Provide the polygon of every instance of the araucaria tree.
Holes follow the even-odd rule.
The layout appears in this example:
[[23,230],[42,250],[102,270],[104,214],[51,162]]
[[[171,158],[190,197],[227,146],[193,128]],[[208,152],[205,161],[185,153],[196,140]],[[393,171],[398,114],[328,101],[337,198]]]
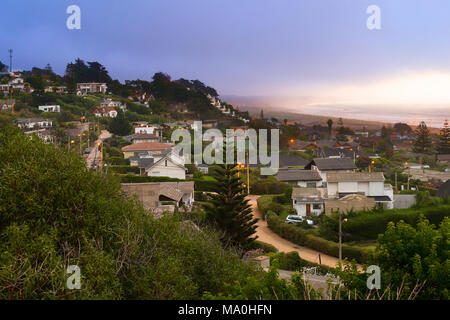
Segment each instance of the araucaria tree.
[[440,136],[439,143],[437,149],[438,153],[441,154],[450,154],[450,128],[447,120],[445,120],[444,125],[440,131]]
[[216,188],[216,194],[212,195],[212,199],[205,208],[207,219],[213,223],[217,228],[223,232],[221,239],[224,244],[245,248],[249,246],[257,237],[252,237],[255,232],[257,219],[254,219],[252,215],[252,209],[245,196],[244,188],[240,179],[237,175],[237,170],[234,165],[226,164],[216,165],[213,176],[217,179]]
[[414,143],[413,149],[415,152],[424,153],[431,151],[431,142],[430,133],[424,121],[422,121],[416,129],[415,131],[416,137],[417,135],[416,140]]

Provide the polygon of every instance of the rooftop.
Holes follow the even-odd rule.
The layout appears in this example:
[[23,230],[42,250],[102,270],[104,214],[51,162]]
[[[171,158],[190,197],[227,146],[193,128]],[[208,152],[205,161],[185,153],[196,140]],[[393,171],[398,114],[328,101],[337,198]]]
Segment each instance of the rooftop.
[[384,174],[381,172],[374,172],[370,173],[362,172],[347,172],[345,173],[327,173],[327,181],[330,182],[384,182],[385,180]]
[[157,142],[142,142],[130,145],[129,145],[122,148],[122,151],[140,151],[157,150],[161,150],[168,149],[172,148],[172,146],[168,144]]
[[287,168],[283,169],[284,168],[280,169],[279,170],[276,176],[276,177],[278,181],[321,181],[322,179],[320,175],[317,171],[306,170],[294,168]]
[[352,158],[314,158],[312,161],[305,166],[305,169],[311,169],[311,166],[314,165],[320,170],[351,170],[356,169],[356,166]]

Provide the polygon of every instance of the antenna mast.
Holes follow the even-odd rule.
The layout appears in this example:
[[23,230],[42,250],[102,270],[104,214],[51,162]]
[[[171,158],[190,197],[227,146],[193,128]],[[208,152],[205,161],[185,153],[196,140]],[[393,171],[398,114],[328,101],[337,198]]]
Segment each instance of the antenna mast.
[[10,59],[10,72],[12,72],[12,56],[13,50],[11,49],[7,50],[9,51]]

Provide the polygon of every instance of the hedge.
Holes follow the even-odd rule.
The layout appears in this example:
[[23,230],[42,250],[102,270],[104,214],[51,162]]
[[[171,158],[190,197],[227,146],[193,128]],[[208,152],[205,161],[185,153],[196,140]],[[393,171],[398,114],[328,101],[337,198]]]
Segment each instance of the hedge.
[[400,209],[386,210],[376,213],[365,213],[348,219],[348,221],[342,224],[343,232],[351,234],[355,239],[364,240],[376,240],[378,236],[386,231],[388,223],[392,221],[396,223],[402,220],[413,226],[417,225],[419,215],[422,214],[433,224],[438,226],[445,216],[450,216],[450,205],[439,205],[424,208],[414,209]]
[[140,168],[136,166],[124,165],[111,165],[110,167],[111,171],[115,172],[116,173],[126,174],[129,173],[139,174],[140,172]]
[[121,157],[111,157],[110,156],[109,161],[112,165],[130,165],[130,163],[129,159],[125,159]]
[[136,183],[157,182],[171,182],[182,181],[187,181],[174,178],[164,177],[157,177],[145,176],[129,175],[131,174],[126,175],[122,174],[118,174],[121,183]]
[[[272,230],[280,236],[296,244],[310,248],[335,257],[339,257],[339,245],[335,242],[330,241],[310,234],[305,230],[294,225],[285,223],[282,219],[277,216],[271,214],[267,216],[267,223],[271,230]],[[358,262],[363,263],[368,262],[371,256],[371,251],[343,244],[342,247],[342,254],[344,258],[354,259]]]
[[216,183],[215,179],[213,180],[206,180],[203,178],[194,178],[195,188],[196,191],[205,191],[212,192],[216,191]]

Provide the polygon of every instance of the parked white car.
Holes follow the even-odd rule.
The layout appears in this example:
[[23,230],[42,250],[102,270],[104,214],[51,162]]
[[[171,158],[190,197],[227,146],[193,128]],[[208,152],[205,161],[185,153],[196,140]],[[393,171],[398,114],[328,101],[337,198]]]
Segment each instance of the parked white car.
[[292,224],[302,223],[302,222],[306,221],[309,225],[313,225],[313,221],[308,219],[306,219],[300,216],[296,215],[288,215],[285,221],[285,223]]

